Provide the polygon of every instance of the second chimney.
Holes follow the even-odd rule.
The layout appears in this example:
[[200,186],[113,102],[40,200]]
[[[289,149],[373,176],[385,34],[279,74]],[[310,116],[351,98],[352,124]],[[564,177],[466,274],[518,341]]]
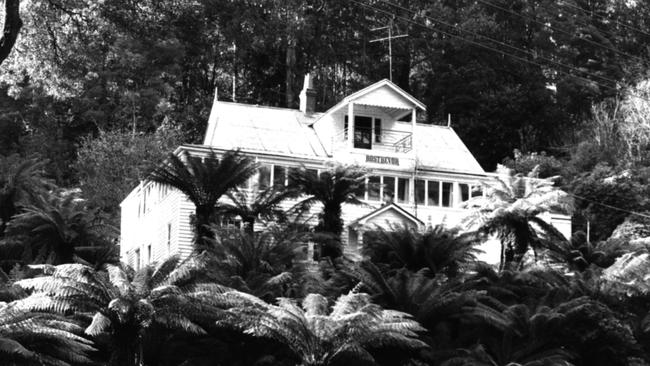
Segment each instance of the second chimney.
[[305,75],[303,88],[299,96],[300,100],[300,111],[306,114],[311,114],[315,112],[316,102],[316,97],[317,93],[315,89],[313,89],[313,83],[311,77],[309,73]]

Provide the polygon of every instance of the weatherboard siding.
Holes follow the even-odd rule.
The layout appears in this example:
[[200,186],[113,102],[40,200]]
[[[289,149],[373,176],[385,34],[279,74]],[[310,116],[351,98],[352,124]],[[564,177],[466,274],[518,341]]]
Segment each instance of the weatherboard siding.
[[[139,184],[138,194],[128,196],[122,204],[121,233],[120,251],[123,261],[135,268],[160,261],[175,253],[178,225],[176,218],[179,209],[180,193],[170,189],[163,190],[161,185],[153,183]],[[138,250],[140,259],[138,263],[137,254]],[[168,236],[168,224],[171,231]]]
[[[197,156],[204,156],[211,151],[221,154],[233,147],[254,158],[259,165],[315,169],[322,171],[337,164],[362,166],[372,176],[409,179],[407,203],[397,202],[399,207],[419,219],[424,226],[457,227],[470,212],[460,206],[460,184],[476,185],[494,176],[485,172],[451,127],[420,124],[398,120],[413,111],[420,113],[424,106],[388,80],[383,80],[347,97],[324,113],[305,113],[294,109],[258,106],[215,101],[209,119],[204,145],[184,145],[175,150],[174,154],[181,155],[184,151]],[[184,195],[177,191],[167,189],[168,194],[155,196],[162,186],[144,182],[132,191],[122,203],[122,233],[121,252],[123,260],[135,264],[136,250],[140,252],[141,264],[147,261],[148,244],[152,246],[151,262],[163,260],[171,252],[186,257],[192,253],[193,233],[190,220],[195,208]],[[344,230],[342,237],[346,254],[361,248],[347,248],[347,242],[358,243],[363,231],[371,229],[376,225],[384,227],[410,220],[399,214],[400,210],[388,212],[362,227],[350,224],[381,207],[385,203],[367,200],[364,205],[344,205],[342,211]],[[344,121],[351,108],[355,116],[380,117],[382,125],[382,143],[372,138],[371,149],[354,148],[348,140],[344,140]],[[438,182],[440,195],[437,202],[443,203],[443,183],[452,183],[454,194],[449,207],[414,204],[415,184],[414,178]],[[566,237],[570,237],[571,221],[568,216],[554,214],[541,217],[561,231]],[[316,227],[322,206],[317,204],[303,217],[301,221]],[[407,138],[389,143],[387,131],[397,135],[402,134]],[[280,205],[288,213],[298,200],[289,200]],[[246,190],[257,185],[260,176],[254,175]],[[172,224],[169,247],[167,243],[168,223]],[[254,229],[263,230],[266,223],[257,222]],[[409,137],[412,148],[399,143]],[[425,192],[426,203],[433,202]],[[142,209],[143,200],[148,201],[146,209]],[[159,197],[159,199],[148,200],[144,197]],[[274,182],[272,168],[270,182]]]
[[179,229],[178,234],[177,247],[176,251],[182,258],[186,258],[192,253],[193,247],[193,238],[194,236],[191,223],[191,217],[195,212],[195,205],[183,194],[179,201],[179,207],[177,220]]

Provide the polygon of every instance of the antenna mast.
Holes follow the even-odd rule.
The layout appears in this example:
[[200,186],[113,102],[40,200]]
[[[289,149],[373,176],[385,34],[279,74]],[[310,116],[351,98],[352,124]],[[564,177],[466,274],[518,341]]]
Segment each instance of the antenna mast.
[[370,43],[379,42],[388,40],[389,60],[389,80],[392,81],[392,68],[393,70],[392,63],[392,40],[398,38],[408,37],[408,34],[394,35],[392,34],[393,24],[393,18],[390,18],[388,26],[374,28],[370,31],[378,31],[386,29],[388,30],[388,37],[380,38],[368,41]]

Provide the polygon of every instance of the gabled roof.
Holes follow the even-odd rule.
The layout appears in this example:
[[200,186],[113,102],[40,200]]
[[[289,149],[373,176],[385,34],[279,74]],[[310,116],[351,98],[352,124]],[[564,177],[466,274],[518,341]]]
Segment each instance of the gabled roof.
[[298,110],[227,102],[215,101],[210,116],[204,141],[204,145],[224,149],[234,149],[283,154],[294,156],[315,157],[327,157],[326,153],[314,130],[309,126],[320,114],[307,115]]
[[383,206],[355,220],[348,225],[350,227],[355,227],[362,226],[366,224],[373,219],[389,211],[393,211],[405,219],[410,221],[415,224],[419,226],[423,226],[424,222],[419,219],[415,216],[395,203],[391,203]]
[[[332,107],[320,116],[314,123],[315,123],[322,117],[333,113],[346,106],[351,102],[357,102],[361,104],[382,107],[392,107],[398,109],[408,109],[404,106],[409,105],[409,108],[414,107],[418,108],[422,110],[426,110],[426,106],[421,102],[392,82],[388,79],[384,79],[371,85],[348,96]],[[389,104],[378,102],[374,102],[369,96],[381,90],[382,89],[387,90],[391,92],[397,100],[402,101],[398,105],[392,106]]]

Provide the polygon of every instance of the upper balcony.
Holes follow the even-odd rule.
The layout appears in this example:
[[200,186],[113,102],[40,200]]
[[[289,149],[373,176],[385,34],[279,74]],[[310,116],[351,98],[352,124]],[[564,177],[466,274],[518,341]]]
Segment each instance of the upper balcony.
[[[352,147],[358,149],[365,149],[369,150],[402,153],[407,153],[411,151],[413,146],[412,133],[405,131],[390,130],[362,127],[355,126]],[[349,128],[346,128],[332,138],[332,142],[333,150],[343,149],[349,144],[348,135]]]

